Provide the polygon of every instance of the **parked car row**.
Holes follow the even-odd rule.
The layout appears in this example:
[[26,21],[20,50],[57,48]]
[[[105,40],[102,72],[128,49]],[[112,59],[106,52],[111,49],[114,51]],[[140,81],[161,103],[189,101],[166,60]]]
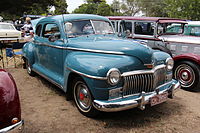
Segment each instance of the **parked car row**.
[[[123,17],[118,16],[116,17],[108,17],[114,25],[116,32],[122,36],[131,39],[137,40],[142,43],[149,46],[154,49],[163,51],[168,53],[173,56],[175,62],[174,73],[174,78],[179,80],[183,88],[187,90],[191,90],[195,91],[200,89],[200,37],[190,36],[187,35],[188,29],[191,29],[191,24],[184,26],[188,23],[186,20],[167,18],[145,17]],[[184,27],[188,27],[185,32],[184,31]]]
[[[169,98],[173,98],[175,93],[181,86],[186,89],[196,90],[199,86],[200,72],[200,55],[199,38],[195,37],[184,36],[184,27],[187,22],[180,19],[158,18],[122,17],[110,17],[106,18],[97,15],[69,14],[67,15],[61,15],[43,18],[34,21],[34,29],[35,33],[34,40],[25,44],[23,48],[23,53],[24,65],[27,69],[27,73],[31,76],[38,74],[57,86],[66,93],[67,100],[74,100],[79,111],[84,115],[90,117],[94,117],[101,112],[112,112],[125,110],[137,107],[143,110],[147,104],[153,106],[165,102]],[[11,75],[4,70],[0,70],[0,121],[4,124],[0,124],[0,132],[7,132],[11,130],[22,130],[24,122],[21,118],[21,112],[19,98],[16,85]],[[178,25],[178,29],[174,27]]]

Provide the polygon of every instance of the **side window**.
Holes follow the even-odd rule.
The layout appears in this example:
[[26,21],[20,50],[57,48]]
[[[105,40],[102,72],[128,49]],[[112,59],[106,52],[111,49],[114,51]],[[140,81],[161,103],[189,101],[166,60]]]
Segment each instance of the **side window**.
[[133,23],[135,24],[134,30],[135,34],[148,35],[153,35],[154,34],[154,30],[153,23],[151,22],[137,22]]
[[190,35],[196,36],[200,36],[200,27],[191,27],[191,31]]
[[51,36],[55,36],[56,39],[60,39],[60,33],[59,28],[57,24],[46,24],[44,27],[43,34],[41,35],[45,38],[49,38]]
[[126,28],[125,28],[127,32],[130,32],[128,33],[132,34],[132,22],[125,22],[125,24]]
[[40,25],[37,26],[36,31],[36,35],[39,36],[40,36],[42,27],[41,23]]

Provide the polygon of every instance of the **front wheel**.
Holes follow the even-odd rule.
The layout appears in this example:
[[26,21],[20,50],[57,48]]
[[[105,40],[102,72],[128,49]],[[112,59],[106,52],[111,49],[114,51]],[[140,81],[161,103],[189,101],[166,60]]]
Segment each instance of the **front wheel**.
[[93,103],[93,98],[89,89],[84,81],[80,78],[76,78],[74,81],[73,88],[73,93],[75,102],[78,109],[82,114],[88,117],[94,117],[98,115],[99,113],[99,111],[95,109],[92,103]]
[[200,70],[199,66],[198,66],[192,62],[188,61],[182,61],[178,63],[177,63],[174,68],[174,75],[175,79],[179,80],[183,89],[191,91],[196,91],[200,90],[200,80],[199,82],[200,76]]

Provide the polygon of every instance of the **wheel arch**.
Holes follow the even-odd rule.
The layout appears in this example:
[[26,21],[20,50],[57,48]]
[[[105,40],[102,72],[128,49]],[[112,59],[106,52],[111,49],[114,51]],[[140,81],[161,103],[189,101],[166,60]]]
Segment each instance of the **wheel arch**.
[[74,72],[70,72],[68,76],[68,78],[66,82],[66,87],[67,85],[66,92],[66,97],[67,101],[74,99],[73,98],[73,87],[72,89],[73,85],[73,82],[72,82],[75,78],[79,77],[83,79],[84,80],[80,75]]
[[192,62],[198,66],[199,68],[200,64],[200,55],[192,54],[184,54],[180,55],[173,57],[175,65],[182,61],[188,61]]

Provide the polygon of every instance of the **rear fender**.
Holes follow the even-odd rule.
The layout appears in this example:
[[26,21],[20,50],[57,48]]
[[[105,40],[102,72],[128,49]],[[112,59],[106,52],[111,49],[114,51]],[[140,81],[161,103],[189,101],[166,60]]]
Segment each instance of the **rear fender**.
[[34,64],[34,55],[33,50],[34,52],[34,46],[32,42],[30,42],[26,43],[23,47],[23,58],[27,59],[28,60],[30,64]]

